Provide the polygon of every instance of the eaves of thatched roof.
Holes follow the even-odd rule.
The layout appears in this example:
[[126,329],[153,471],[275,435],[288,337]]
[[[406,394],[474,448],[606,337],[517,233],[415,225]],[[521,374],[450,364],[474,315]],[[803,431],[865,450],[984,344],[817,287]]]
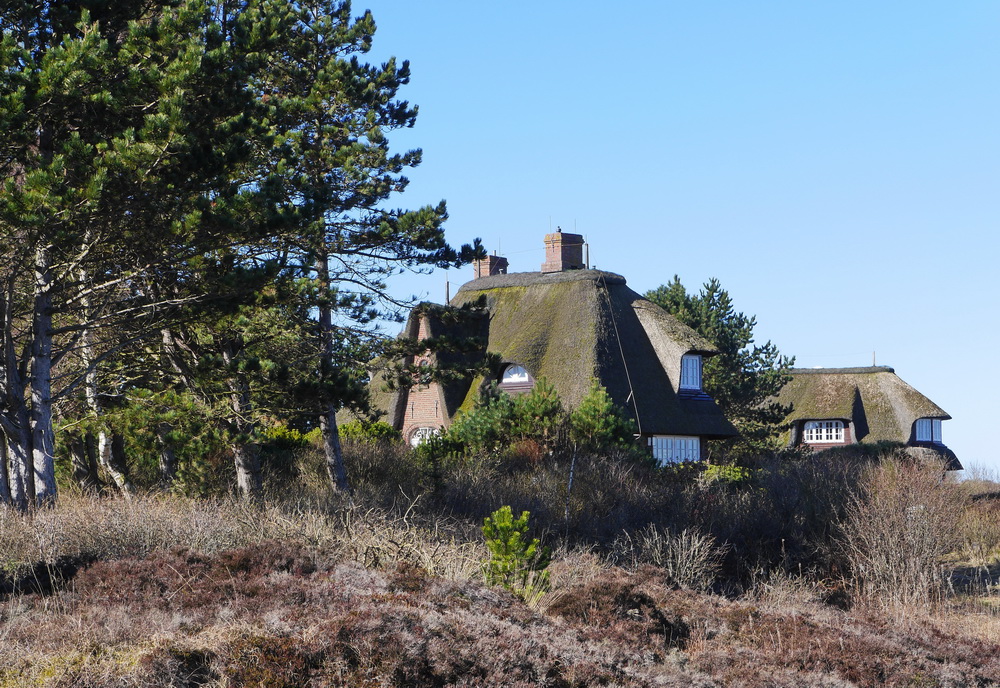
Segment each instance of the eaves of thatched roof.
[[[577,406],[588,391],[592,377],[600,381],[615,402],[635,417],[642,434],[699,435],[709,437],[729,437],[737,434],[712,400],[705,397],[686,398],[678,393],[681,356],[687,353],[715,354],[717,349],[703,337],[627,287],[623,276],[596,270],[577,270],[551,273],[518,273],[483,277],[463,285],[451,303],[458,306],[485,296],[489,317],[487,350],[499,355],[505,363],[516,363],[525,367],[536,379],[544,378],[554,385],[567,407]],[[468,390],[462,407],[470,407],[479,390],[474,384]]]
[[791,379],[784,387],[778,397],[779,402],[794,406],[788,421],[805,420],[838,419],[855,423],[857,441],[870,442],[886,441],[906,443],[910,441],[914,422],[919,418],[951,419],[946,412],[896,375],[891,367],[872,367],[850,368],[794,369],[790,371]]

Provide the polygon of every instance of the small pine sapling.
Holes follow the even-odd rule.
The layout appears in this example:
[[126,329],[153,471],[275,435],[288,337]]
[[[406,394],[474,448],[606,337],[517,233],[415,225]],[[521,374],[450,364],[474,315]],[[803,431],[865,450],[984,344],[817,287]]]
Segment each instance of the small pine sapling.
[[525,538],[528,528],[529,511],[523,511],[518,519],[514,519],[510,506],[505,505],[484,519],[483,532],[491,556],[484,566],[484,573],[488,584],[501,585],[530,604],[537,602],[549,589],[549,574],[547,568],[551,560],[549,548],[540,546],[538,537],[529,541]]

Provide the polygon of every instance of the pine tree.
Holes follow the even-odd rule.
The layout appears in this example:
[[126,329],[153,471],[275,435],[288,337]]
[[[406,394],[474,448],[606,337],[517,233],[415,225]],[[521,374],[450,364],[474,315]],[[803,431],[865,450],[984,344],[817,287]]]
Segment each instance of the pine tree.
[[244,84],[256,52],[252,30],[257,10],[192,0],[167,3],[9,3],[0,8],[0,164],[0,237],[9,249],[0,268],[0,315],[4,321],[0,393],[5,402],[0,417],[8,463],[10,501],[21,508],[55,499],[53,403],[79,385],[98,363],[94,357],[73,378],[52,372],[79,345],[95,348],[94,337],[112,327],[131,327],[130,341],[156,332],[175,301],[156,301],[137,286],[149,275],[219,243],[232,243],[235,225],[224,220],[240,200],[240,189],[228,184],[233,167],[248,156],[258,120],[251,116],[258,105]]
[[369,50],[376,27],[370,11],[353,20],[349,1],[308,0],[290,5],[280,27],[283,45],[257,86],[270,107],[276,144],[265,185],[275,196],[275,212],[285,221],[287,240],[303,279],[302,293],[317,315],[313,332],[321,379],[316,402],[331,481],[340,491],[349,489],[337,428],[337,411],[363,396],[361,370],[371,354],[370,342],[380,336],[374,326],[380,318],[392,318],[404,304],[389,297],[385,280],[399,270],[455,266],[473,258],[477,250],[467,246],[457,253],[445,242],[442,225],[447,216],[444,202],[410,211],[388,208],[385,201],[408,186],[403,171],[420,163],[421,150],[390,153],[387,132],[413,126],[418,109],[397,98],[397,90],[409,81],[409,65],[392,59],[381,65],[366,64],[358,58]]
[[676,275],[673,281],[647,293],[646,298],[660,306],[703,335],[719,349],[720,353],[706,360],[704,367],[704,388],[715,400],[725,415],[739,430],[740,437],[722,442],[721,448],[735,460],[775,449],[775,441],[790,410],[773,399],[790,378],[787,373],[794,363],[794,357],[782,356],[776,346],[769,341],[761,345],[754,344],[755,317],[735,311],[730,296],[717,279],[710,279],[698,294],[689,294],[681,283]]
[[569,418],[571,439],[578,443],[580,449],[591,450],[617,446],[627,446],[634,443],[635,423],[624,414],[620,408],[616,406],[604,387],[594,378],[587,394],[570,414]]

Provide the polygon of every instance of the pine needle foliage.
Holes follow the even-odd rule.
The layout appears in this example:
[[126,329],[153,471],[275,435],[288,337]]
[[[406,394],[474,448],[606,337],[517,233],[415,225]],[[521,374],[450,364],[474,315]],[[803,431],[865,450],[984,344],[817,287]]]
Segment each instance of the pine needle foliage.
[[704,388],[739,431],[740,437],[722,442],[724,453],[735,460],[759,455],[776,449],[777,438],[784,429],[784,421],[792,409],[773,400],[790,377],[787,373],[794,363],[794,357],[783,356],[771,341],[755,345],[754,332],[757,318],[736,311],[729,294],[715,278],[710,279],[697,294],[689,293],[676,275],[671,282],[647,293],[646,298],[664,309],[711,341],[719,349],[719,354],[705,360],[704,368]]
[[549,589],[549,574],[547,568],[551,560],[549,549],[541,546],[538,538],[527,539],[529,512],[524,510],[515,520],[510,505],[505,505],[484,519],[483,533],[491,556],[484,566],[485,579],[489,584],[502,586],[525,600],[536,600]]
[[571,413],[569,418],[571,439],[578,443],[580,449],[591,450],[616,446],[628,446],[633,443],[636,430],[634,421],[626,417],[621,408],[615,405],[605,388],[597,380],[593,379],[588,393]]

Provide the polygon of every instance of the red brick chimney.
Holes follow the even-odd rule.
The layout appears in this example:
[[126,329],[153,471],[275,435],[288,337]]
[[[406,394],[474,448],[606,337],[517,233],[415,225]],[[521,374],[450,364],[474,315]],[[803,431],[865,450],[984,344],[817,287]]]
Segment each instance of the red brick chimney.
[[541,268],[541,272],[546,273],[580,269],[585,269],[586,265],[583,260],[583,252],[584,240],[582,235],[563,233],[561,229],[554,233],[545,235],[546,259]]
[[474,275],[476,279],[487,276],[499,274],[507,274],[508,262],[506,258],[497,256],[495,253],[492,255],[488,255],[485,259],[477,260],[474,264]]

